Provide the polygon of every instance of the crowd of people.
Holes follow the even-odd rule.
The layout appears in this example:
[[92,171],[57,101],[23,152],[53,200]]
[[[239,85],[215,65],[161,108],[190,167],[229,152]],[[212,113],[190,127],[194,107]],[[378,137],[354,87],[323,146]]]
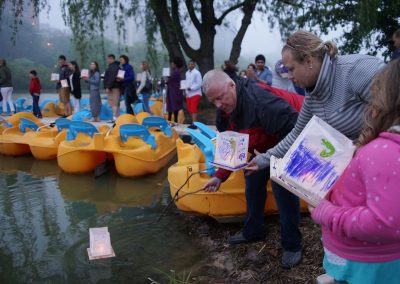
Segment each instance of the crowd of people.
[[[266,58],[262,55],[257,55],[253,63],[248,64],[247,69],[238,73],[237,67],[229,60],[225,61],[222,68],[209,71],[202,77],[193,60],[189,60],[186,75],[182,75],[183,60],[179,57],[171,60],[170,72],[165,82],[167,86],[166,103],[169,121],[177,121],[179,111],[183,109],[184,99],[193,124],[197,120],[198,106],[203,93],[217,108],[216,126],[219,131],[230,130],[249,134],[249,151],[252,155],[245,171],[245,191],[247,211],[242,230],[227,240],[232,245],[264,240],[266,236],[264,229],[264,210],[266,199],[266,184],[270,177],[270,163],[271,155],[282,159],[314,114],[356,143],[357,148],[352,160],[327,197],[315,207],[309,206],[309,210],[314,221],[322,226],[322,240],[325,253],[323,264],[327,274],[338,283],[397,283],[400,278],[400,213],[397,204],[400,193],[400,29],[394,33],[392,40],[396,48],[388,65],[376,57],[358,54],[339,55],[335,42],[321,40],[318,36],[306,31],[295,31],[286,41],[281,53],[282,57],[275,65],[273,70],[266,66]],[[127,113],[133,113],[132,105],[141,93],[144,112],[153,113],[148,103],[153,89],[150,67],[147,61],[141,61],[141,75],[137,76],[126,55],[121,55],[118,60],[111,54],[106,57],[108,65],[105,71],[103,84],[115,121],[119,114],[120,95],[124,95]],[[81,79],[88,83],[90,94],[90,108],[95,121],[99,121],[101,78],[98,62],[91,62],[88,77],[82,77],[78,64],[74,61],[67,63],[64,55],[58,57],[59,79],[56,86],[60,101],[64,103],[65,116],[71,115],[70,96],[73,95],[74,111],[79,111],[81,92]],[[300,229],[300,199],[273,181],[272,188],[280,216],[282,256],[281,265],[286,268],[293,268],[301,262],[303,253],[302,240]],[[13,113],[11,74],[4,59],[0,59],[0,88],[3,99],[3,116],[7,102]],[[40,84],[36,70],[30,70],[30,92],[33,99],[33,113],[41,118],[39,106]],[[231,172],[220,167],[204,186],[204,191],[215,192],[229,177]]]

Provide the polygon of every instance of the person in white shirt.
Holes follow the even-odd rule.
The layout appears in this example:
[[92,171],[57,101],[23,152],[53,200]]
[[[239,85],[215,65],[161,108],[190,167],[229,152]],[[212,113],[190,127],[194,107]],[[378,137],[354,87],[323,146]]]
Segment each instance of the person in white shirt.
[[196,68],[195,70],[196,65],[195,61],[191,60],[188,63],[188,70],[186,73],[186,90],[185,88],[186,97],[187,109],[192,119],[192,126],[195,121],[197,121],[198,105],[200,101],[202,94],[201,89],[202,81],[202,77],[200,72]]

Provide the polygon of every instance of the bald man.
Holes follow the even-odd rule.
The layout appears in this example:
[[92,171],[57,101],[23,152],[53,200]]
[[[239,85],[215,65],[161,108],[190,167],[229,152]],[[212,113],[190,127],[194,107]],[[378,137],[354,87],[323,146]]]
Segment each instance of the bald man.
[[[218,115],[224,116],[216,119],[225,122],[223,130],[229,130],[249,134],[249,151],[253,156],[258,152],[264,152],[275,145],[289,133],[295,125],[298,115],[296,110],[284,99],[274,93],[274,87],[268,90],[251,82],[247,79],[240,79],[235,82],[221,70],[212,70],[205,74],[202,87],[206,96],[219,110]],[[245,188],[247,210],[245,222],[241,232],[228,238],[229,244],[236,244],[265,240],[264,221],[264,210],[266,199],[266,185],[269,178],[269,169],[264,169],[245,177]],[[289,268],[298,264],[301,260],[301,235],[298,228],[300,217],[300,207],[298,198],[277,184],[273,183],[273,192],[278,205],[281,223],[281,234],[283,250],[282,261],[282,266]],[[217,191],[221,183],[228,179],[231,172],[223,169],[219,169],[204,186],[204,191]],[[220,130],[218,123],[217,129]]]

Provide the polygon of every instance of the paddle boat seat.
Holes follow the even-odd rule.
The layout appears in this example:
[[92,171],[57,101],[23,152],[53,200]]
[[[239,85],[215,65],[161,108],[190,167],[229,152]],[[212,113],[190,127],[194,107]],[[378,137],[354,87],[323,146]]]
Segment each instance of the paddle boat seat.
[[216,132],[208,126],[200,122],[194,122],[194,125],[197,126],[201,133],[211,139],[217,138],[216,137]]
[[210,138],[207,137],[198,131],[188,128],[186,130],[191,136],[193,140],[200,149],[204,155],[205,157],[206,165],[207,169],[207,173],[211,176],[215,171],[214,167],[209,163],[214,160],[215,148],[215,147]]
[[70,141],[75,140],[77,134],[80,133],[84,133],[90,136],[92,138],[95,133],[99,133],[98,132],[97,128],[93,125],[89,123],[81,121],[71,121],[70,124],[69,128],[67,132],[66,141]]
[[25,98],[18,98],[17,100],[16,98],[15,104],[18,111],[24,111],[25,107],[24,109],[24,104],[26,100]]
[[26,133],[26,130],[29,129],[36,131],[39,127],[36,123],[31,120],[24,118],[20,118],[19,130],[23,133]]
[[164,118],[156,116],[150,116],[143,119],[142,124],[143,125],[149,128],[153,127],[157,127],[158,128],[167,136],[172,138],[172,132],[171,128],[168,123]]
[[59,132],[63,130],[64,129],[68,129],[70,126],[71,122],[72,121],[65,118],[59,118],[55,121],[55,125],[56,125]]
[[87,109],[83,109],[78,112],[74,114],[73,113],[72,120],[77,121],[84,121],[85,119],[88,120],[92,117],[91,111]]
[[152,149],[156,149],[156,143],[154,135],[150,134],[150,133],[146,126],[138,124],[124,124],[120,126],[120,134],[121,140],[124,144],[128,139],[128,138],[133,136],[142,139],[145,143],[150,144]]

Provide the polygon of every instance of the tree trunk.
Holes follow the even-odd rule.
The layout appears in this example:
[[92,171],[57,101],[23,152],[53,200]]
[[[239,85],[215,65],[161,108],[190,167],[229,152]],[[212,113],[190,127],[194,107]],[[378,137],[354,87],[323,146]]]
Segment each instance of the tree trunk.
[[237,64],[239,58],[241,53],[241,44],[242,42],[248,27],[250,25],[251,21],[257,2],[256,0],[250,0],[244,5],[242,11],[244,14],[242,21],[241,26],[232,43],[232,46],[229,59],[235,64]]

